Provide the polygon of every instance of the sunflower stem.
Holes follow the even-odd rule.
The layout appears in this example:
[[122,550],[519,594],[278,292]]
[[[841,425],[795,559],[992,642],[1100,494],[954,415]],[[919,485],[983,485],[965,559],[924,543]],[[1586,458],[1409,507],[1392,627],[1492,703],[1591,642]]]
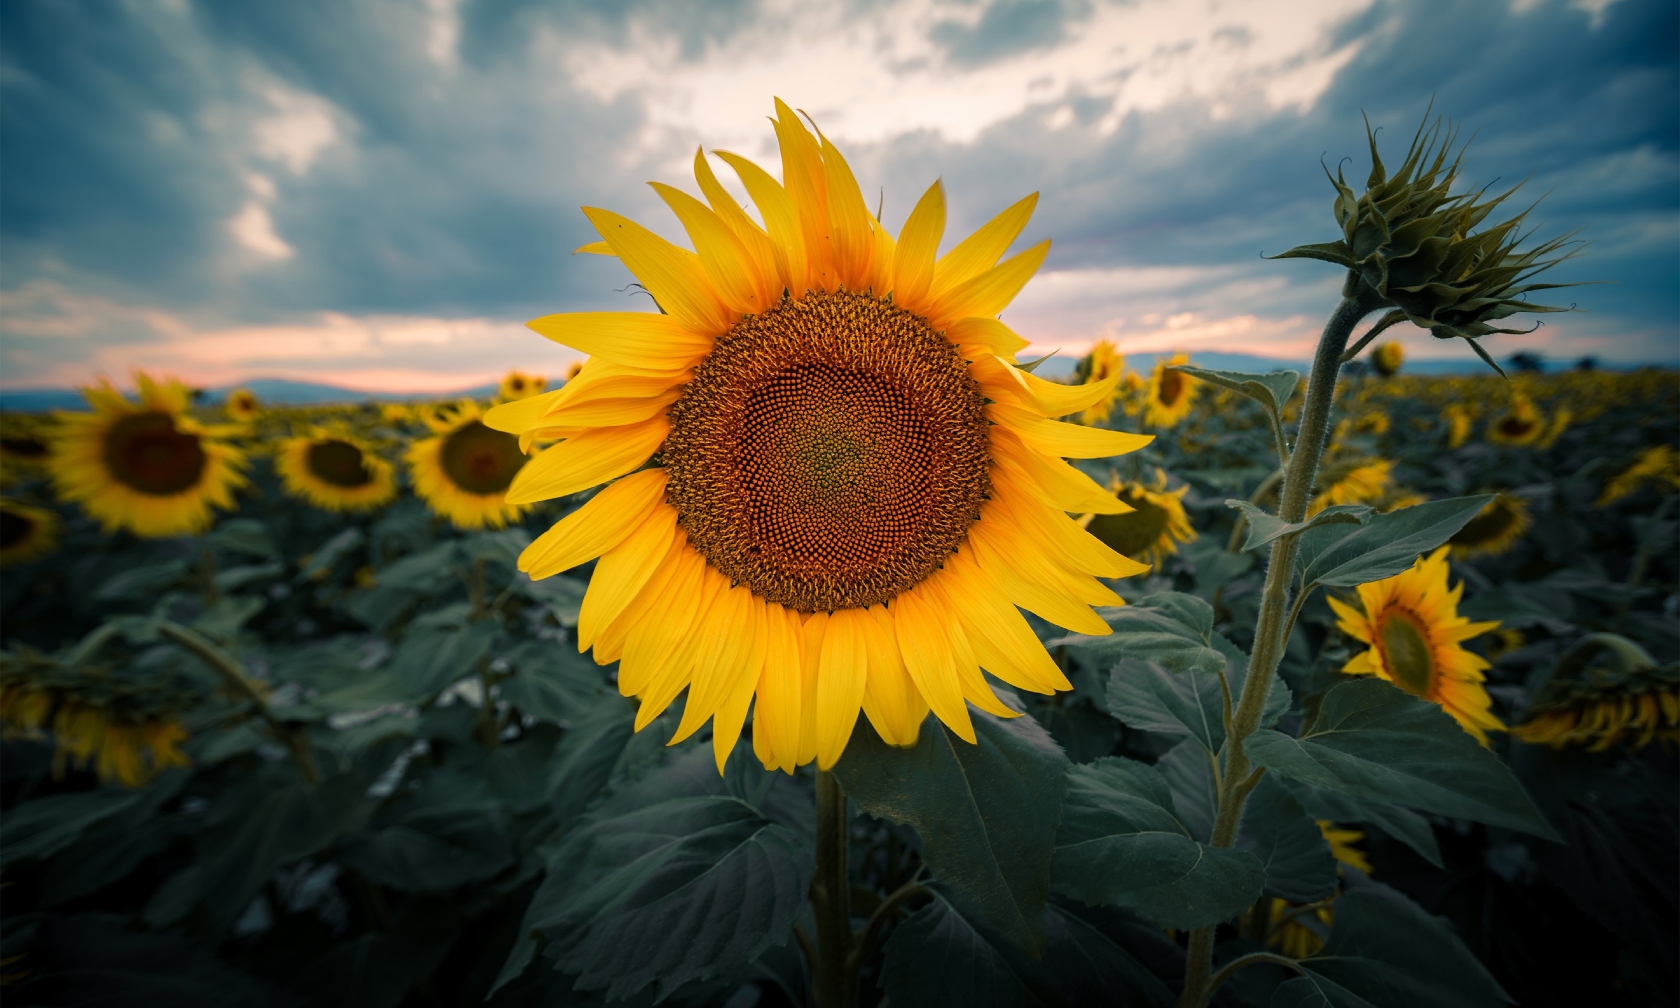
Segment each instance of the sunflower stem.
[[856,1002],[855,975],[848,968],[854,941],[850,912],[847,861],[847,799],[838,779],[830,772],[818,771],[816,781],[817,803],[816,864],[810,894],[817,932],[817,957],[814,967],[817,1008],[853,1008]]
[[[1283,630],[1290,603],[1298,541],[1296,536],[1283,536],[1271,548],[1249,668],[1234,714],[1226,749],[1226,768],[1218,790],[1217,812],[1210,841],[1215,848],[1233,845],[1244,805],[1258,778],[1252,771],[1243,743],[1258,725],[1284,647]],[[1376,307],[1357,284],[1349,282],[1353,296],[1345,296],[1325,325],[1313,362],[1294,448],[1284,470],[1278,517],[1288,524],[1302,522],[1330,430],[1330,418],[1343,354],[1355,325]],[[1212,955],[1216,924],[1191,931],[1180,1008],[1203,1008],[1216,987],[1212,982]]]

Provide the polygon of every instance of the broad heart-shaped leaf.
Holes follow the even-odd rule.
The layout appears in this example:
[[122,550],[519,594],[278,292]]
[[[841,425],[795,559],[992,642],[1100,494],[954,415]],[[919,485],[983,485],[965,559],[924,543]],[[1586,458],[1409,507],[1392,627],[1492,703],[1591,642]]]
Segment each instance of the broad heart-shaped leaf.
[[525,714],[554,723],[567,722],[580,717],[591,707],[596,698],[611,691],[601,668],[570,646],[554,641],[535,641],[520,644],[505,655],[515,670],[515,674],[499,683],[500,696]]
[[1392,804],[1362,801],[1293,780],[1285,782],[1310,816],[1338,823],[1356,823],[1374,826],[1406,845],[1434,867],[1443,868],[1444,864],[1430,821],[1408,809]]
[[409,629],[397,651],[385,665],[372,672],[349,679],[348,684],[326,692],[310,701],[311,706],[330,711],[368,710],[390,703],[418,703],[433,696],[451,683],[476,672],[479,662],[487,657],[500,631],[495,619],[485,619],[459,626],[424,618]]
[[935,878],[972,906],[1004,935],[1028,948],[1042,948],[1044,906],[1050,883],[1052,855],[1066,787],[1067,758],[1046,732],[1031,716],[1006,720],[970,710],[978,742],[972,745],[950,734],[935,718],[924,723],[916,745],[905,749],[887,745],[862,718],[834,771],[847,793],[865,813],[913,826],[922,844],[922,857]]
[[1176,365],[1174,369],[1199,379],[1231,389],[1253,398],[1273,414],[1280,415],[1283,407],[1293,395],[1299,379],[1299,373],[1292,370],[1284,370],[1263,374],[1207,369],[1185,365]]
[[344,861],[378,883],[403,891],[443,890],[491,878],[513,862],[514,854],[501,806],[489,793],[482,778],[444,771],[432,774],[417,792],[404,794],[380,814],[370,829],[348,836],[340,846]]
[[1303,584],[1346,587],[1377,581],[1409,569],[1419,555],[1439,547],[1492,499],[1491,494],[1433,501],[1370,517],[1364,525],[1350,532],[1334,525],[1313,529],[1301,535],[1299,560]]
[[1244,805],[1237,846],[1256,855],[1265,867],[1267,893],[1297,903],[1311,902],[1328,896],[1336,889],[1337,869],[1328,844],[1318,826],[1279,778],[1268,775],[1263,777]]
[[0,862],[10,867],[23,858],[47,858],[74,842],[87,828],[138,803],[144,792],[117,788],[105,788],[94,791],[59,794],[32,800],[8,810],[0,824]]
[[1158,930],[1115,910],[1050,904],[1046,913],[1046,947],[1042,959],[1034,959],[936,883],[933,901],[896,927],[886,945],[882,979],[890,1004],[960,1008],[1005,1008],[1092,1005],[1122,1005],[1143,1008],[1168,1008],[1177,1000],[1162,975],[1182,975],[1182,953]]
[[1056,890],[1092,904],[1118,903],[1165,927],[1187,929],[1213,924],[1239,914],[1260,897],[1266,878],[1260,859],[1246,850],[1212,848],[1194,839],[1185,825],[1172,813],[1173,798],[1164,779],[1149,765],[1117,757],[1105,757],[1092,764],[1072,766],[1055,855]]
[[1335,920],[1329,937],[1321,952],[1298,962],[1305,975],[1285,982],[1273,994],[1270,1008],[1417,1008],[1478,1008],[1509,1003],[1511,999],[1442,918],[1431,916],[1398,892],[1379,885],[1364,884],[1340,896],[1335,903]]
[[1128,606],[1100,609],[1099,613],[1114,631],[1108,636],[1071,635],[1053,640],[1047,645],[1078,647],[1084,656],[1101,668],[1127,657],[1157,662],[1173,673],[1195,668],[1214,673],[1225,667],[1225,658],[1213,643],[1213,610],[1209,603],[1195,596],[1176,592],[1162,592],[1147,596]]
[[[1129,727],[1171,735],[1188,735],[1211,754],[1219,752],[1225,741],[1223,689],[1217,676],[1194,668],[1174,675],[1155,663],[1124,659],[1115,665],[1109,676],[1104,698],[1104,708]],[[1244,686],[1248,657],[1221,635],[1214,634],[1214,645],[1227,659],[1226,676],[1234,705]],[[1262,717],[1262,725],[1274,724],[1289,708],[1293,697],[1282,679],[1274,676]]]
[[1404,805],[1440,814],[1519,830],[1553,840],[1557,836],[1509,770],[1492,752],[1479,745],[1441,708],[1375,678],[1360,678],[1337,684],[1324,697],[1312,732],[1298,739],[1262,728],[1247,739],[1246,750],[1254,764],[1296,780],[1362,800]]
[[[729,796],[671,798],[624,814],[591,820],[574,834],[551,856],[549,873],[530,904],[521,933],[540,932],[547,942],[544,952],[561,971],[578,974],[579,989],[605,988],[608,1000],[620,1000],[654,983],[659,996],[685,983],[742,970],[766,949],[787,941],[804,904],[814,861],[809,849],[792,830],[768,820],[744,801]],[[499,983],[524,970],[517,946]]]
[[1309,529],[1334,524],[1360,524],[1366,521],[1372,510],[1368,505],[1357,504],[1329,506],[1303,522],[1287,523],[1246,500],[1227,499],[1226,506],[1239,511],[1247,521],[1246,538],[1240,549],[1250,551],[1286,535],[1299,534]]

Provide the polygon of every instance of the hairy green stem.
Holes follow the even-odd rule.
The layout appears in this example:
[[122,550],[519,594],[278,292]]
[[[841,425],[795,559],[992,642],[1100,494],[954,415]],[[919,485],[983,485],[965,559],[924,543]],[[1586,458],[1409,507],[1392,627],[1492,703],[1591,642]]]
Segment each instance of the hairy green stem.
[[855,975],[848,969],[854,938],[851,922],[847,860],[847,800],[838,778],[828,771],[818,771],[816,783],[817,803],[816,865],[810,895],[817,932],[817,959],[812,970],[815,979],[817,1008],[853,1008],[856,1002]]
[[[1298,549],[1297,536],[1281,536],[1271,548],[1247,677],[1236,706],[1226,744],[1226,770],[1219,787],[1217,811],[1210,841],[1213,847],[1229,847],[1234,842],[1246,798],[1259,779],[1252,771],[1243,743],[1257,727],[1285,644],[1281,634],[1290,606],[1293,571]],[[1285,467],[1278,517],[1290,524],[1302,522],[1328,437],[1336,383],[1346,345],[1355,325],[1376,306],[1358,295],[1343,298],[1323,330],[1310,374],[1294,449]],[[1202,1008],[1212,993],[1212,954],[1216,925],[1195,929],[1190,936],[1180,1008]]]

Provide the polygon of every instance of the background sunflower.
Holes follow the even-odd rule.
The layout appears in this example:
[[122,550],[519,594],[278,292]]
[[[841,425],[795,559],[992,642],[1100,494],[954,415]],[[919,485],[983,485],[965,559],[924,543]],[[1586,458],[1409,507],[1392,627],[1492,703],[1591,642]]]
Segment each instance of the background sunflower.
[[1496,556],[1508,552],[1520,541],[1532,523],[1526,500],[1514,494],[1501,491],[1456,533],[1448,540],[1455,558],[1469,558],[1479,556]]
[[1182,502],[1189,485],[1180,486],[1177,490],[1168,490],[1166,474],[1158,468],[1152,485],[1136,482],[1121,483],[1116,477],[1110,484],[1110,491],[1128,509],[1119,513],[1088,513],[1079,519],[1086,530],[1120,554],[1157,568],[1165,557],[1177,553],[1179,545],[1195,541],[1198,537]]
[[0,566],[9,566],[34,560],[51,552],[57,545],[61,524],[58,515],[52,511],[0,498]]
[[389,502],[396,494],[396,482],[392,466],[361,439],[345,432],[316,428],[309,435],[285,439],[276,451],[276,469],[289,492],[327,510],[351,512],[372,510]]
[[1157,427],[1169,427],[1177,424],[1189,414],[1199,381],[1175,369],[1175,365],[1189,364],[1189,356],[1180,353],[1157,361],[1146,390],[1144,422]]
[[405,454],[415,492],[436,513],[449,519],[458,529],[499,528],[523,514],[526,505],[509,501],[509,488],[528,460],[517,438],[485,425],[478,404],[465,400],[445,408],[434,409],[424,420],[436,436],[413,443]]

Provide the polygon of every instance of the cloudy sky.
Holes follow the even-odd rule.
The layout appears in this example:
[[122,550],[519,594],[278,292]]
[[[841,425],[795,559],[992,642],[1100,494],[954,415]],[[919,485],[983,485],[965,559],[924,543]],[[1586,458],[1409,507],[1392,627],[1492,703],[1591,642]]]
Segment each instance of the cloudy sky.
[[[555,374],[573,356],[522,328],[525,319],[555,311],[652,307],[616,260],[569,254],[592,237],[578,205],[609,206],[677,239],[682,232],[643,181],[687,182],[696,145],[742,152],[776,169],[768,116],[774,94],[807,111],[843,151],[895,231],[930,180],[943,176],[952,210],[948,242],[1028,191],[1044,194],[1022,242],[1055,239],[1046,267],[1004,317],[1042,350],[1077,351],[1106,335],[1132,353],[1176,349],[1304,357],[1340,283],[1333,266],[1259,256],[1337,237],[1322,162],[1366,174],[1362,111],[1398,154],[1430,102],[1477,134],[1465,164],[1470,182],[1526,182],[1540,236],[1580,228],[1589,255],[1556,271],[1559,279],[1612,281],[1561,293],[1582,309],[1490,349],[1674,362],[1680,355],[1680,29],[1673,0],[981,0],[560,0],[292,0],[282,3],[6,0],[0,13],[0,386],[69,385],[145,366],[213,386],[262,376],[307,379],[378,390],[446,390],[476,384],[514,365]],[[1469,355],[1414,329],[1401,336],[1415,356]]]

